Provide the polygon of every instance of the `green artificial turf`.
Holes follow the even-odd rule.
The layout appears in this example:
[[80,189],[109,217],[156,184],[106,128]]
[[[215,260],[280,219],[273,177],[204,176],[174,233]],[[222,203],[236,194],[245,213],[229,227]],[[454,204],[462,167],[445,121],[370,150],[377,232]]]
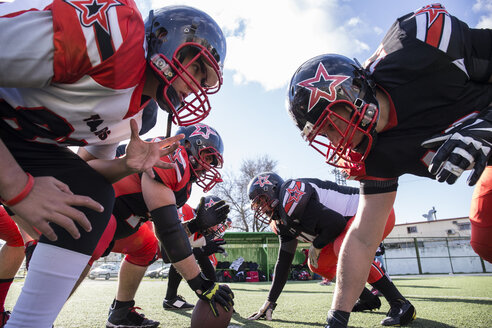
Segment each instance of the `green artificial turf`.
[[[446,276],[396,277],[392,279],[403,295],[413,303],[417,311],[417,319],[408,327],[455,327],[492,328],[492,276],[472,276],[452,275]],[[321,286],[318,281],[295,282],[289,281],[279,299],[277,307],[273,315],[274,321],[249,321],[245,318],[257,311],[266,299],[270,286],[270,282],[254,283],[231,283],[230,285],[235,294],[235,313],[229,327],[276,327],[280,328],[297,327],[324,327],[326,314],[330,306],[334,288],[334,283],[330,286]],[[66,304],[55,323],[55,328],[70,327],[105,327],[109,307],[115,295],[117,284],[116,279],[106,280],[92,280],[86,279],[78,290]],[[155,280],[146,278],[142,283],[136,296],[136,305],[142,308],[141,312],[151,319],[161,321],[161,327],[172,328],[190,327],[191,311],[163,311],[162,304],[167,285],[167,280]],[[377,311],[351,314],[350,327],[383,327],[379,324],[390,307],[382,297],[382,307]],[[6,310],[12,309],[24,280],[18,280],[13,283],[6,302]],[[186,283],[182,283],[178,292],[191,303],[195,303],[197,299],[193,292],[187,287]]]

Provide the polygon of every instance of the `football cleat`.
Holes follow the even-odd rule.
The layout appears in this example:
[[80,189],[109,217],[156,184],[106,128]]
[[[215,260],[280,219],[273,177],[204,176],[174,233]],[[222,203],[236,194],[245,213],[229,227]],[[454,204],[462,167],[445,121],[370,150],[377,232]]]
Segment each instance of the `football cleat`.
[[358,299],[353,308],[351,312],[362,312],[368,310],[370,311],[381,308],[381,303],[380,298],[376,296],[370,300],[364,300]]
[[132,307],[113,308],[113,305],[110,309],[109,316],[106,324],[106,328],[155,328],[159,326],[161,322],[151,320],[146,318],[144,314],[139,314],[136,310],[142,308],[130,306]]
[[194,305],[187,302],[186,301],[182,296],[178,295],[170,300],[164,299],[163,304],[163,308],[166,310],[185,310],[194,308]]
[[416,311],[413,305],[407,300],[397,300],[395,303],[391,303],[391,307],[387,314],[387,317],[381,321],[381,325],[386,326],[399,326],[408,324],[416,318]]
[[7,321],[10,317],[10,314],[12,314],[8,311],[2,311],[4,312],[0,312],[0,328],[4,327],[7,322]]

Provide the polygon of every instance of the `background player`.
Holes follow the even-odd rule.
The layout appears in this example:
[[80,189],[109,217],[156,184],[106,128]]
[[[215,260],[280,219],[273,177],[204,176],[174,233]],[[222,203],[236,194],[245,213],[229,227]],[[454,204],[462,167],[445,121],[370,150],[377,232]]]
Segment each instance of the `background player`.
[[[222,83],[221,67],[225,56],[225,39],[219,27],[207,14],[192,8],[176,7],[161,10],[151,15],[148,32],[133,0],[109,2],[91,9],[92,18],[87,16],[88,8],[78,2],[56,0],[4,2],[0,8],[0,44],[9,44],[9,50],[0,54],[0,119],[0,195],[6,205],[29,226],[34,226],[43,234],[32,258],[30,270],[7,327],[27,326],[50,327],[91,256],[110,219],[115,197],[110,183],[133,172],[147,172],[152,175],[152,166],[166,167],[171,165],[158,161],[160,157],[174,150],[176,138],[155,144],[142,142],[137,136],[142,107],[153,97],[169,110],[179,112],[188,108],[202,108],[208,104],[207,93],[216,92]],[[91,146],[89,152],[101,162],[96,170],[88,166],[65,146]],[[125,158],[113,160],[117,143],[130,137],[130,125],[133,136]],[[179,24],[196,26],[185,45]],[[163,30],[170,21],[178,33],[164,37]],[[174,145],[166,150],[160,148]]]
[[344,168],[349,177],[361,181],[361,202],[355,221],[348,233],[342,249],[333,304],[328,316],[328,327],[346,327],[351,309],[362,287],[396,196],[398,177],[406,173],[427,177],[451,184],[467,169],[473,168],[468,180],[469,186],[478,183],[473,196],[470,216],[472,229],[471,244],[474,250],[487,261],[492,261],[492,214],[491,205],[492,169],[488,164],[492,142],[491,82],[492,78],[492,31],[487,29],[470,29],[466,24],[450,14],[439,4],[432,4],[397,19],[374,54],[362,67],[356,62],[340,55],[321,55],[309,60],[299,67],[291,81],[288,94],[288,111],[308,142],[325,156],[327,163]]
[[[316,179],[292,179],[285,181],[279,176],[272,172],[265,172],[259,174],[251,180],[248,186],[248,193],[255,218],[269,224],[274,232],[279,236],[280,247],[271,288],[267,300],[259,311],[250,316],[250,321],[264,317],[271,321],[273,311],[276,306],[276,302],[286,283],[297,246],[298,241],[311,243],[308,255],[308,265],[311,271],[331,280],[335,276],[340,248],[346,233],[353,221],[359,202],[359,190],[351,187],[341,186],[329,181],[323,181]],[[415,319],[416,312],[412,304],[402,296],[394,284],[386,277],[378,262],[373,262],[367,280],[372,285],[379,289],[384,295],[391,307],[381,324],[385,326],[404,325]],[[391,211],[385,227],[383,239],[391,232],[395,221],[394,212]],[[375,298],[366,288],[360,297],[364,302],[370,302]],[[376,308],[380,306],[380,302],[371,307]]]

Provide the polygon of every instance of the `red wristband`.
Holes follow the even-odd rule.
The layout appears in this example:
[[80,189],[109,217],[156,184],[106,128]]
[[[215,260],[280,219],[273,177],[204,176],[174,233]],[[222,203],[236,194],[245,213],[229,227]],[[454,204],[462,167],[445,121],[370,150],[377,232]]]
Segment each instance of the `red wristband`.
[[22,201],[31,191],[33,187],[34,183],[34,179],[32,175],[28,173],[26,173],[28,177],[28,181],[27,183],[23,189],[18,195],[7,201],[2,200],[0,197],[0,201],[5,205],[9,207],[13,206]]

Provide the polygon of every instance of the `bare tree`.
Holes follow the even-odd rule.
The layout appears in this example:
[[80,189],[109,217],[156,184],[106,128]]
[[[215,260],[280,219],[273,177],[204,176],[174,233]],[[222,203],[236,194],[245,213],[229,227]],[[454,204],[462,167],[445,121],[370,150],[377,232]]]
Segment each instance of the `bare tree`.
[[269,226],[254,219],[253,214],[250,208],[250,201],[247,192],[247,187],[250,180],[259,173],[267,171],[275,171],[277,164],[276,160],[271,159],[268,155],[264,155],[258,158],[243,160],[239,173],[237,175],[231,172],[225,172],[223,176],[223,182],[216,185],[214,190],[217,195],[228,202],[231,208],[231,211],[229,216],[232,220],[232,228],[239,231],[254,232],[265,231]]

